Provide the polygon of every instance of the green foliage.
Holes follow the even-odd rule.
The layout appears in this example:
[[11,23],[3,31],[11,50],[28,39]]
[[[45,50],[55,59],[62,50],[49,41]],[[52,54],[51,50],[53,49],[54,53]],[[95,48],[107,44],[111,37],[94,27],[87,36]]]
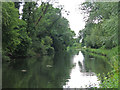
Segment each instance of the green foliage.
[[[40,21],[38,23],[36,27],[37,32],[36,35],[39,39],[39,40],[47,36],[51,37],[53,43],[51,45],[54,49],[55,51],[64,50],[71,44],[73,43],[70,41],[74,35],[74,32],[72,31],[71,30],[69,27],[67,19],[66,19],[62,17],[61,16],[61,10],[57,8],[53,8],[52,5],[48,4],[44,4],[44,2],[36,11],[37,18],[36,19],[36,20],[40,19]],[[47,7],[47,11],[44,13],[43,14],[42,12],[41,9],[46,9]],[[45,42],[49,44],[50,42],[47,41],[50,40],[46,38]],[[40,14],[41,12],[42,14],[40,16]],[[39,19],[39,15],[40,17]]]
[[82,51],[88,52],[89,54],[95,57],[101,57],[106,61],[110,64],[109,65],[114,69],[112,71],[107,74],[107,76],[104,75],[103,78],[104,76],[103,80],[99,74],[99,79],[103,81],[102,83],[101,81],[100,87],[103,88],[118,88],[118,69],[119,71],[118,67],[119,69],[118,64],[118,47],[114,47],[116,48],[113,48],[109,50],[101,48],[97,49],[87,48],[82,48]]
[[99,48],[103,46],[108,49],[110,49],[117,46],[118,44],[118,13],[117,8],[118,6],[116,2],[112,3],[110,2],[104,3],[96,2],[92,3],[88,2],[83,4],[83,8],[82,9],[87,13],[89,13],[89,16],[87,20],[86,21],[87,25],[86,23],[85,29],[83,29],[81,33],[81,30],[79,36],[83,38],[83,40],[82,41],[85,46],[93,48]]
[[15,6],[15,8],[19,9],[20,7],[21,2],[14,2]]
[[[88,52],[92,55],[94,55],[103,56],[105,60],[107,60],[107,62],[113,67],[111,68],[115,68],[113,69],[117,71],[118,69],[118,47],[114,47],[116,48],[113,48],[109,50],[101,48],[97,49],[89,48],[82,48],[83,51],[87,51]],[[107,59],[105,59],[106,57]],[[109,61],[108,62],[108,60],[109,60]]]
[[54,52],[54,48],[50,46],[53,44],[52,38],[51,38],[48,36],[45,37],[40,39],[42,40],[38,42],[40,43],[37,42],[33,44],[36,46],[34,46],[35,48],[35,52],[43,54],[47,54],[47,51],[49,55],[50,52],[50,50],[52,54]]
[[118,36],[118,3],[116,2],[108,2],[104,3],[100,2],[92,2],[94,3],[88,2],[84,2],[82,6],[82,10],[86,13],[89,14],[88,18],[85,18],[86,24],[85,28],[81,31],[80,32],[79,37],[82,37],[82,46],[86,46],[88,48],[82,48],[83,51],[89,52],[90,55],[99,57],[103,57],[112,67],[114,72],[110,71],[113,73],[111,74],[107,73],[107,78],[105,75],[103,79],[100,78],[100,80],[103,80],[100,85],[101,88],[118,88]]
[[36,2],[25,2],[23,9],[22,19],[19,19],[19,13],[18,11],[20,3],[6,2],[3,3],[2,11],[3,15],[2,20],[3,21],[2,25],[3,33],[2,32],[3,38],[3,44],[2,42],[3,48],[3,59],[5,55],[6,56],[15,57],[31,56],[36,54],[34,53],[40,53],[38,54],[43,55],[50,54],[48,55],[54,54],[54,50],[57,51],[62,50],[66,50],[67,47],[72,44],[73,41],[70,41],[73,37],[75,35],[74,33],[69,27],[67,19],[63,18],[61,15],[61,11],[59,8],[55,8],[51,5],[48,3],[43,3],[38,7]]
[[[109,73],[109,71],[106,78],[104,75],[103,81],[100,85],[101,88],[118,88],[118,73],[117,73],[113,71],[114,72]],[[99,77],[101,80],[100,76]]]
[[[3,3],[2,11],[3,13],[2,22],[3,20],[2,26],[3,34],[2,32],[3,40],[3,49],[8,48],[9,48],[13,51],[17,44],[18,45],[20,42],[18,37],[19,35],[18,30],[13,29],[16,28],[18,25],[18,20],[19,22],[18,18],[18,14],[16,13],[18,13],[17,9],[14,8],[14,4],[12,3]],[[16,14],[13,14],[14,12]],[[12,11],[13,13],[11,13]]]
[[35,21],[36,13],[35,14],[36,10],[37,7],[35,2],[25,2],[24,6],[23,11],[22,19],[27,23],[26,27],[26,31],[28,35],[30,38],[34,38],[35,36],[35,23],[34,25]]
[[14,3],[10,2],[9,3],[5,2],[3,2],[2,13],[3,14],[2,21],[2,36],[3,40],[2,41],[3,50],[2,50],[4,54],[3,53],[3,57],[4,55],[8,55],[12,56],[12,55],[20,44],[22,43],[21,40],[21,34],[18,32],[21,32],[21,29],[24,29],[20,27],[23,25],[25,25],[25,22],[19,19],[18,11],[19,10],[15,8]]

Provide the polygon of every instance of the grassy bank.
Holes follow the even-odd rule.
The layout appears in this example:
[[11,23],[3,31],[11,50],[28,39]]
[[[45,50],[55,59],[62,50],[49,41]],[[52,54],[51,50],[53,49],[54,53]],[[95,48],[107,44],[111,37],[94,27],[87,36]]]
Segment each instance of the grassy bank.
[[[100,84],[101,89],[102,88],[118,88],[118,84],[119,86],[118,81],[118,47],[115,47],[111,49],[102,49],[104,48],[96,49],[83,47],[82,50],[82,51],[87,52],[91,55],[95,57],[100,57],[105,59],[103,60],[105,60],[112,66],[113,70],[110,72],[108,72],[107,77],[105,75],[104,80],[105,81]],[[100,77],[99,78],[100,80]]]

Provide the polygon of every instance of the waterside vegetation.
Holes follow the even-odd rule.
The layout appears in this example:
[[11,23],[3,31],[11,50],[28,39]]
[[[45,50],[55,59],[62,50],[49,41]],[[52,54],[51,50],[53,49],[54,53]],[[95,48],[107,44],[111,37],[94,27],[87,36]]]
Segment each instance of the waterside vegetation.
[[118,83],[119,67],[120,65],[118,63],[119,61],[118,56],[118,47],[119,49],[118,40],[119,36],[118,35],[118,14],[119,16],[118,7],[118,2],[104,2],[106,3],[100,2],[92,2],[94,3],[88,2],[86,2],[82,4],[82,8],[81,8],[88,17],[85,17],[86,23],[85,28],[79,32],[79,36],[82,40],[81,46],[82,46],[81,50],[84,52],[88,52],[89,54],[93,56],[105,58],[103,59],[105,60],[111,65],[113,70],[110,73],[109,71],[107,77],[104,77],[104,79],[102,83],[100,85],[101,88],[118,88],[118,85],[120,85],[120,83]]

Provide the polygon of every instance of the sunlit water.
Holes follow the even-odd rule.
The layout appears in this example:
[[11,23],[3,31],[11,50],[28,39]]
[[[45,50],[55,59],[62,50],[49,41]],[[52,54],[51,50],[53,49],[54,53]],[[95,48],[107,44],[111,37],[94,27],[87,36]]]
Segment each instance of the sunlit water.
[[[95,87],[99,87],[100,81],[98,81],[98,79],[95,73],[93,72],[87,72],[85,71],[84,62],[84,58],[80,50],[79,54],[74,56],[73,62],[75,65],[71,71],[70,75],[70,79],[67,80],[69,81],[65,83],[67,84],[62,87],[65,88],[84,88]],[[80,66],[78,62],[82,63],[81,64],[81,68]]]

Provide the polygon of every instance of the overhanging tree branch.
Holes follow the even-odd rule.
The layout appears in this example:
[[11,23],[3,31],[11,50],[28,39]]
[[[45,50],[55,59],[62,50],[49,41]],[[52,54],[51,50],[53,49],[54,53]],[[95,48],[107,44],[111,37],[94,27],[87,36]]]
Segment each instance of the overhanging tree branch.
[[43,13],[43,14],[40,15],[40,17],[35,24],[36,25],[40,22],[43,16],[44,15],[45,15],[49,6],[49,4],[48,2],[44,11],[43,12],[44,5],[42,9]]

